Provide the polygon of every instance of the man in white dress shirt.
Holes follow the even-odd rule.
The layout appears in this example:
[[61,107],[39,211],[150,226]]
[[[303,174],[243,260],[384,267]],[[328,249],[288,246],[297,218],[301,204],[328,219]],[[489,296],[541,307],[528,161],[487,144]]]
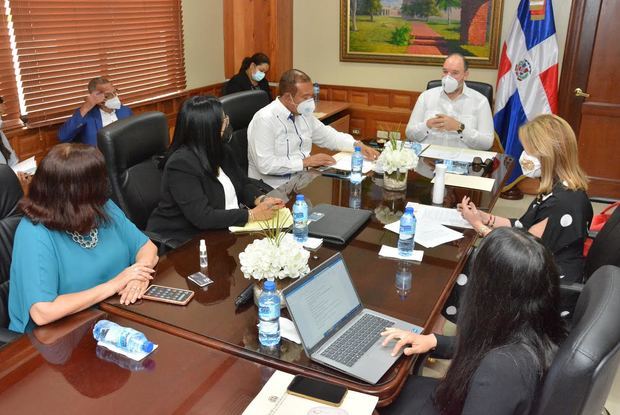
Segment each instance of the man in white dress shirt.
[[406,129],[407,139],[430,144],[437,144],[447,146],[487,150],[492,146],[494,137],[494,130],[492,113],[487,98],[478,92],[466,86],[465,81],[469,75],[467,60],[460,54],[455,53],[448,56],[443,65],[442,86],[424,91],[419,97],[415,105]]
[[300,70],[292,69],[282,75],[279,85],[280,96],[256,113],[248,127],[248,177],[262,180],[271,186],[276,187],[288,181],[292,174],[313,167],[329,166],[335,163],[334,158],[326,154],[311,155],[312,144],[338,151],[353,151],[354,146],[360,145],[364,157],[374,160],[378,155],[377,151],[355,140],[351,135],[337,131],[333,128],[325,125],[313,115],[315,107],[313,96],[313,85],[309,76]]

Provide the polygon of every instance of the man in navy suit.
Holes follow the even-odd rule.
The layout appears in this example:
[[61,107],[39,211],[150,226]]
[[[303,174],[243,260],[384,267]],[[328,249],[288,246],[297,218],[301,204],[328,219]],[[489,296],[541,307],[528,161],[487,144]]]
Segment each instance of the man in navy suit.
[[79,142],[95,146],[97,146],[97,132],[102,128],[120,119],[126,118],[132,115],[131,109],[122,105],[118,95],[118,91],[108,79],[103,77],[98,77],[89,81],[88,86],[88,90],[89,94],[85,97],[85,102],[80,108],[76,109],[72,116],[61,126],[58,132],[58,137],[61,142]]

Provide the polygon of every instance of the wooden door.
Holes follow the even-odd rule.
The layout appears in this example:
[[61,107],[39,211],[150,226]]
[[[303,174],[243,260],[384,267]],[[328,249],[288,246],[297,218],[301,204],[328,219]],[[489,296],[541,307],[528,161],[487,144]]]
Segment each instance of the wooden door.
[[[579,149],[580,163],[590,178],[590,196],[599,196],[620,198],[620,32],[618,25],[620,19],[620,0],[574,0],[570,18],[559,93],[560,113],[573,127],[577,135]],[[590,96],[579,96],[577,87]]]

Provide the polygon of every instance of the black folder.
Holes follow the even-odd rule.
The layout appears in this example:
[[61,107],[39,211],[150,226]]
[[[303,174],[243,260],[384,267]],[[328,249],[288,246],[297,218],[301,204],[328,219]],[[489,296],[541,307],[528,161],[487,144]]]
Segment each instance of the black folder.
[[319,212],[325,214],[322,218],[309,224],[309,234],[314,237],[324,238],[324,242],[340,245],[345,244],[369,219],[371,215],[370,211],[337,206],[326,204],[320,204],[312,207],[312,212]]

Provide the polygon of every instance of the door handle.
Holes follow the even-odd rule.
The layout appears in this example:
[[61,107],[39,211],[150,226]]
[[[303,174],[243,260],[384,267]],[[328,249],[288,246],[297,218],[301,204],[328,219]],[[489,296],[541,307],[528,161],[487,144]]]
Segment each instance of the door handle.
[[590,95],[590,94],[585,92],[580,88],[576,88],[574,91],[575,96],[580,97],[588,98]]

